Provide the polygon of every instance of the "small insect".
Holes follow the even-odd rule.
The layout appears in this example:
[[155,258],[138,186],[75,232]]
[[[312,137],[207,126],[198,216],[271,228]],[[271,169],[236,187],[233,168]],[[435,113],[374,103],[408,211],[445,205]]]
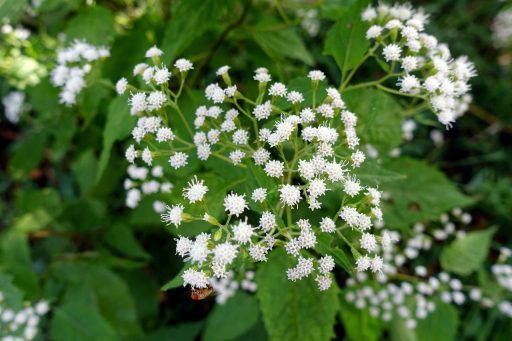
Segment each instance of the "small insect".
[[211,295],[214,291],[214,289],[210,286],[207,287],[202,289],[193,289],[191,292],[191,299],[194,300],[201,300],[205,299]]

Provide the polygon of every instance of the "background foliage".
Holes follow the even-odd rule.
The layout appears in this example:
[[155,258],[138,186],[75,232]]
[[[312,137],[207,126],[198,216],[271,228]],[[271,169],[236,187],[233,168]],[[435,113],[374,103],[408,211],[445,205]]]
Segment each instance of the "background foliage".
[[[171,290],[161,291],[161,287],[180,272],[183,263],[174,253],[173,231],[163,228],[151,206],[153,197],[145,199],[134,211],[124,207],[125,147],[135,119],[128,115],[127,97],[116,97],[112,82],[131,73],[130,67],[142,59],[147,48],[156,44],[164,50],[166,63],[181,56],[191,59],[195,66],[185,108],[190,111],[200,103],[198,88],[214,81],[216,68],[229,62],[237,79],[249,82],[256,67],[265,66],[276,76],[301,88],[301,79],[296,78],[312,67],[323,69],[335,84],[359,61],[369,45],[364,37],[367,28],[358,20],[351,24],[368,2],[351,0],[287,1],[122,0],[93,2],[45,0],[35,9],[26,1],[0,1],[0,17],[8,18],[13,26],[21,24],[33,33],[23,46],[16,47],[26,57],[9,59],[12,47],[2,40],[0,60],[0,90],[3,97],[13,87],[27,92],[27,110],[19,126],[1,121],[0,192],[0,290],[16,301],[48,298],[53,308],[43,327],[42,339],[63,340],[197,340],[327,340],[333,338],[359,340],[422,340],[507,339],[512,333],[512,323],[494,310],[482,310],[473,305],[461,311],[439,302],[437,311],[410,332],[399,319],[387,326],[346,303],[339,287],[320,294],[311,282],[290,283],[282,275],[286,260],[277,252],[257,272],[258,291],[255,295],[239,292],[224,305],[215,305],[214,300],[192,302],[186,289],[170,283]],[[440,214],[458,206],[470,208],[474,218],[468,238],[445,247],[439,257],[443,269],[465,276],[476,276],[497,254],[492,245],[511,245],[512,171],[511,151],[512,106],[510,65],[504,64],[504,52],[494,48],[490,39],[490,25],[501,5],[498,1],[440,0],[411,2],[431,12],[430,28],[439,39],[449,43],[454,54],[466,54],[475,62],[479,76],[473,83],[474,104],[452,129],[444,132],[445,144],[437,149],[427,136],[434,122],[426,111],[416,117],[424,123],[415,131],[416,139],[403,145],[401,158],[386,157],[390,151],[404,143],[401,132],[403,103],[383,93],[371,89],[347,91],[346,105],[360,116],[359,136],[377,148],[383,158],[379,168],[371,163],[364,166],[370,180],[375,178],[380,188],[390,193],[393,199],[384,209],[387,226],[407,232],[414,223],[438,218]],[[77,38],[111,46],[111,56],[101,67],[101,72],[84,91],[77,106],[72,109],[59,105],[57,92],[44,73],[30,73],[37,78],[31,82],[24,73],[29,63],[39,65],[43,70],[52,68],[62,32],[67,42]],[[207,169],[190,168],[172,174],[174,184],[184,183],[188,172],[207,172],[213,182],[224,176],[235,182],[240,174],[226,174],[213,161]],[[316,9],[320,20],[319,34],[312,37],[303,29],[296,13],[298,9]],[[336,257],[339,264],[351,270],[341,251]],[[362,77],[371,77],[377,68],[368,67]],[[196,234],[203,226],[198,225],[183,233]],[[338,284],[341,288],[347,275],[340,271]]]

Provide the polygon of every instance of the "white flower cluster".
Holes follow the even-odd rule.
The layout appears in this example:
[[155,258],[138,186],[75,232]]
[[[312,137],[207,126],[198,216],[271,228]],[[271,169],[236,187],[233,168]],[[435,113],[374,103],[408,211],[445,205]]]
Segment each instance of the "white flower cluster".
[[512,47],[512,8],[508,8],[499,12],[499,13],[495,18],[492,26],[493,34],[493,38],[494,42],[497,47],[508,48]]
[[[159,193],[171,193],[174,186],[165,179],[164,171],[162,166],[155,166],[151,168],[143,167],[138,167],[130,164],[127,170],[128,176],[124,181],[124,187],[127,192],[126,201],[126,206],[133,209],[137,207],[143,195],[149,195]],[[158,213],[163,213],[165,210],[165,204],[158,200],[153,201],[153,209]]]
[[92,69],[91,63],[101,59],[109,57],[110,53],[108,47],[97,47],[90,44],[83,40],[75,40],[69,47],[57,50],[57,64],[51,74],[51,81],[54,86],[61,88],[59,96],[60,102],[70,107],[76,103],[76,98],[86,85],[85,77]]
[[33,340],[37,335],[39,331],[38,328],[41,317],[45,315],[49,310],[49,304],[45,301],[41,301],[32,306],[28,306],[18,311],[6,305],[4,294],[0,291],[0,334],[1,340],[10,341],[16,341]]
[[[390,73],[400,77],[398,83],[399,91],[407,95],[420,97],[428,101],[432,109],[437,115],[439,121],[448,127],[467,110],[471,101],[469,80],[476,75],[475,67],[466,56],[453,59],[447,45],[438,42],[437,38],[424,32],[425,25],[428,17],[422,10],[416,10],[408,4],[391,6],[384,4],[380,4],[375,8],[370,6],[362,14],[362,19],[371,25],[366,34],[367,39],[375,42],[375,49],[382,46],[382,56],[386,62],[390,63]],[[394,71],[395,65],[400,66],[401,72]]]
[[320,30],[321,22],[318,18],[318,9],[311,9],[307,10],[303,9],[298,9],[296,12],[297,17],[301,19],[300,25],[303,30],[307,32],[310,37],[316,37]]
[[249,292],[255,292],[257,289],[257,285],[254,281],[254,271],[248,271],[244,272],[241,280],[237,280],[233,271],[229,271],[224,278],[213,278],[210,283],[215,292],[215,297],[216,303],[221,304],[225,304],[239,289]]
[[[153,157],[167,156],[170,167],[176,170],[187,166],[193,151],[201,162],[213,158],[227,162],[228,167],[254,168],[267,178],[269,184],[241,193],[232,188],[222,201],[228,218],[222,224],[223,217],[214,217],[205,201],[210,189],[204,180],[193,177],[183,191],[183,202],[167,206],[166,212],[161,215],[162,221],[178,228],[184,222],[202,220],[212,225],[213,233],[202,233],[194,238],[182,237],[177,238],[176,253],[192,265],[183,274],[184,283],[195,289],[207,288],[213,279],[226,277],[236,259],[247,262],[246,254],[254,261],[266,261],[268,253],[277,245],[284,246],[289,255],[296,259],[296,266],[287,271],[288,279],[295,281],[310,276],[314,277],[321,291],[330,288],[334,260],[328,255],[316,260],[306,250],[316,248],[318,233],[338,233],[345,228],[350,228],[360,233],[360,254],[355,245],[351,247],[363,261],[358,261],[359,271],[381,272],[382,260],[377,253],[377,238],[371,233],[374,223],[381,223],[380,193],[377,189],[363,186],[355,175],[357,169],[365,160],[356,132],[357,116],[346,109],[339,92],[334,88],[318,91],[319,85],[326,78],[323,72],[316,70],[309,72],[312,96],[309,100],[303,91],[294,90],[279,82],[271,83],[272,77],[265,68],[257,69],[253,77],[258,83],[259,93],[255,101],[245,97],[231,81],[228,65],[217,70],[217,74],[226,84],[225,89],[217,83],[207,85],[204,96],[214,105],[196,108],[193,126],[189,124],[179,106],[178,101],[187,71],[193,68],[191,64],[182,70],[176,61],[175,66],[181,74],[179,90],[175,93],[165,84],[171,75],[155,78],[166,66],[136,65],[135,70],[152,89],[150,93],[139,91],[130,97],[132,112],[141,118],[131,134],[139,147],[131,146],[125,154],[129,162],[134,163],[140,156],[146,164],[151,164]],[[293,213],[298,206],[306,210],[323,210],[328,192],[338,193],[339,212],[323,213],[321,219],[301,219]],[[156,64],[162,52],[155,47],[147,54]],[[157,104],[149,100],[157,91],[164,99]],[[174,119],[180,119],[187,130],[177,131]]]
[[14,124],[18,123],[20,118],[21,112],[22,112],[25,99],[25,93],[20,91],[11,91],[2,99],[2,103],[4,107],[4,112],[6,119],[10,122]]
[[[464,284],[460,279],[454,278],[446,272],[428,275],[432,266],[419,264],[420,251],[426,252],[435,246],[433,239],[442,244],[451,236],[458,238],[464,238],[466,234],[465,230],[457,228],[457,225],[465,226],[471,222],[471,215],[463,211],[459,208],[455,208],[450,214],[442,214],[440,219],[431,226],[420,223],[415,224],[413,230],[414,234],[410,237],[400,241],[400,234],[395,231],[384,231],[382,238],[397,241],[393,244],[389,243],[383,250],[383,270],[377,277],[377,283],[362,272],[354,278],[347,280],[347,289],[345,293],[345,299],[359,309],[367,309],[372,317],[387,321],[391,321],[395,316],[404,320],[407,327],[413,329],[417,326],[418,320],[424,319],[436,309],[434,301],[439,300],[444,303],[460,306],[465,304],[469,301],[477,302],[484,307],[491,307],[495,305],[506,315],[512,317],[512,304],[505,300],[496,303],[490,296],[485,296],[483,290],[476,286]],[[512,267],[501,263],[493,265],[492,269],[500,286],[512,291]],[[511,252],[507,249],[503,249],[499,261],[503,262],[507,260]]]

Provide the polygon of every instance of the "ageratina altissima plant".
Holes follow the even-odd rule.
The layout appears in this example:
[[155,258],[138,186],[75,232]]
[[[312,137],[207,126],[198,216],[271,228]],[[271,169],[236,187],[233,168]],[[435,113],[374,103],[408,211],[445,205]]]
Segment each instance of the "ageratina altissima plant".
[[[453,58],[447,45],[438,42],[436,37],[425,32],[428,16],[421,9],[417,10],[407,4],[391,6],[384,4],[374,7],[370,6],[362,12],[362,20],[368,22],[370,26],[366,33],[366,38],[373,43],[363,61],[370,57],[374,57],[380,61],[380,65],[386,65],[387,74],[379,80],[369,83],[385,91],[395,94],[417,98],[424,100],[427,106],[436,114],[439,121],[448,127],[467,110],[471,100],[469,79],[477,75],[473,63],[465,56]],[[398,90],[385,86],[383,82],[390,79],[397,79]],[[351,79],[349,75],[347,82]]]
[[[309,86],[301,91],[289,89],[285,84],[273,82],[266,68],[257,69],[253,77],[258,86],[258,94],[252,99],[246,97],[232,81],[227,66],[219,68],[216,74],[225,84],[214,83],[206,87],[205,96],[211,105],[197,107],[193,126],[189,124],[184,115],[195,115],[191,112],[183,113],[178,102],[187,74],[193,67],[189,60],[179,59],[174,64],[174,74],[160,62],[161,51],[155,47],[146,53],[152,65],[144,63],[135,66],[134,74],[142,77],[145,89],[137,89],[122,78],[117,85],[119,94],[130,90],[131,113],[140,117],[132,133],[135,142],[126,150],[126,158],[131,163],[142,162],[151,166],[154,158],[167,157],[170,169],[186,169],[193,154],[204,163],[212,157],[225,163],[226,170],[239,168],[252,178],[256,172],[263,176],[265,184],[247,191],[231,190],[223,199],[224,216],[214,215],[206,200],[211,193],[207,182],[199,176],[192,176],[182,190],[182,200],[169,205],[161,217],[163,222],[176,228],[178,232],[187,228],[185,223],[202,220],[210,225],[210,231],[201,233],[194,238],[180,236],[176,241],[176,252],[189,264],[182,276],[185,284],[197,289],[208,287],[213,278],[223,278],[233,269],[254,263],[267,261],[267,255],[273,248],[284,247],[289,257],[294,257],[296,265],[286,271],[287,278],[293,282],[313,275],[321,291],[331,287],[331,272],[336,265],[331,255],[320,255],[313,252],[320,234],[331,234],[349,244],[359,271],[381,272],[383,262],[377,251],[381,243],[386,245],[392,242],[388,235],[379,236],[373,235],[373,225],[382,223],[382,213],[379,206],[381,194],[376,188],[368,187],[361,183],[357,176],[358,167],[365,161],[365,155],[358,149],[359,141],[356,131],[357,116],[346,109],[339,92],[334,88],[325,88],[325,74],[320,71],[311,71],[308,76]],[[351,243],[344,235],[345,229],[351,229],[361,234],[358,245]],[[167,117],[177,118],[185,127],[182,132],[175,128],[177,122]],[[325,204],[329,192],[330,208],[334,200],[336,209],[329,210]]]

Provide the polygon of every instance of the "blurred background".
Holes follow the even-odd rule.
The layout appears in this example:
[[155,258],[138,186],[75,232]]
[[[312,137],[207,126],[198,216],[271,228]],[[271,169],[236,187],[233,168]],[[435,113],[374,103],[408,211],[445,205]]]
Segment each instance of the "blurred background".
[[[265,340],[267,336],[259,312],[255,312],[254,325],[238,335],[223,334],[228,320],[237,321],[229,306],[216,304],[215,298],[191,303],[189,289],[179,287],[166,291],[159,289],[181,270],[183,262],[174,252],[174,232],[162,225],[154,207],[155,200],[165,202],[173,193],[161,193],[145,196],[135,209],[126,208],[126,191],[123,185],[127,177],[124,153],[131,128],[107,118],[120,109],[114,100],[113,84],[122,77],[131,78],[133,65],[141,61],[147,48],[156,44],[164,50],[167,63],[180,55],[189,59],[196,65],[189,84],[191,97],[200,96],[199,89],[215,80],[215,70],[225,64],[231,65],[233,78],[247,84],[255,68],[265,66],[278,79],[288,81],[312,68],[324,70],[333,84],[339,84],[339,73],[333,59],[322,52],[327,32],[355,0],[281,1],[236,0],[216,1],[127,0],[97,1],[63,0],[0,1],[0,18],[2,25],[0,52],[0,96],[3,102],[0,127],[0,291],[30,302],[49,301],[52,310],[41,321],[39,339],[87,340],[91,334],[78,332],[68,326],[74,321],[112,339],[133,340],[167,340],[222,339]],[[451,0],[409,1],[414,6],[422,6],[430,15],[429,32],[448,44],[454,56],[467,55],[475,64],[479,76],[472,81],[473,103],[467,113],[448,131],[421,115],[418,122],[394,153],[426,160],[440,169],[474,204],[466,208],[473,217],[471,229],[498,227],[488,261],[492,262],[499,256],[499,245],[512,245],[509,229],[512,223],[512,15],[496,17],[511,5],[505,1]],[[110,46],[111,57],[101,64],[101,73],[84,92],[77,107],[68,108],[58,103],[58,90],[50,84],[48,76],[54,66],[57,47],[74,38],[86,38],[90,43]],[[512,327],[511,320],[479,307],[460,310],[457,340],[511,339]],[[334,328],[340,340],[348,335],[340,320]],[[103,130],[109,124],[119,126],[119,131],[111,136]],[[372,77],[376,70],[369,66],[359,77]],[[178,175],[169,179],[173,183],[184,182]],[[184,233],[197,234],[199,227]],[[340,274],[339,285],[346,279]],[[114,334],[100,333],[112,329]]]

